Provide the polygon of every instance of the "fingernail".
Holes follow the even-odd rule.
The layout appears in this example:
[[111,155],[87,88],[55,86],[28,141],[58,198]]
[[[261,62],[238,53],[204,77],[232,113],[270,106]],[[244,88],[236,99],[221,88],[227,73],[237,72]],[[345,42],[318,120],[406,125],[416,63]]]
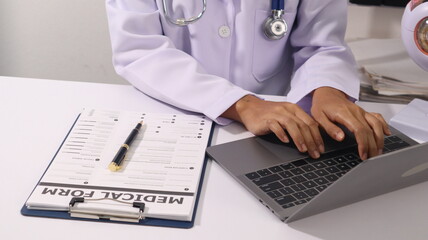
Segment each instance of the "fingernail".
[[361,158],[362,160],[366,160],[367,158],[367,153],[364,153]]
[[344,137],[344,133],[342,132],[338,132],[336,135],[336,139],[338,140],[342,140]]
[[320,157],[320,153],[318,151],[314,151],[312,155],[314,158],[319,158]]
[[302,152],[307,152],[307,148],[305,144],[301,144],[301,148]]
[[378,152],[379,156],[380,155],[383,153],[383,149],[379,149]]

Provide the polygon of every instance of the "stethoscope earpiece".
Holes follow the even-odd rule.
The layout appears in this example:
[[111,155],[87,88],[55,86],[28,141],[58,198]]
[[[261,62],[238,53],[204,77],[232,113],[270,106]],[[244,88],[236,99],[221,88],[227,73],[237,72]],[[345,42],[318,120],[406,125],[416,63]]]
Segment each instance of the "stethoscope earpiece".
[[285,21],[282,17],[283,13],[283,10],[279,10],[276,9],[272,10],[272,16],[269,16],[266,20],[264,26],[264,32],[267,37],[272,40],[276,40],[280,39],[285,36],[286,32],[287,34],[288,27]]

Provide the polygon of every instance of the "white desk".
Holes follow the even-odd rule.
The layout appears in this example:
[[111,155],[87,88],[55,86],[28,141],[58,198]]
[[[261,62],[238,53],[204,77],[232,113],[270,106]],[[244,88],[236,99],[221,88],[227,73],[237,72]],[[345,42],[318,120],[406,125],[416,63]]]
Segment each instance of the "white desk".
[[[428,229],[426,225],[428,215],[428,182],[318,215],[287,225],[281,222],[214,162],[209,162],[205,178],[203,191],[198,210],[195,226],[191,229],[179,229],[67,220],[28,217],[20,216],[20,210],[35,185],[43,173],[77,115],[83,107],[91,107],[143,111],[178,111],[147,97],[130,86],[0,77],[0,108],[1,112],[0,129],[1,162],[3,166],[0,175],[0,239],[63,239],[101,239],[105,240],[130,239],[259,239],[267,240],[278,239],[365,239],[428,239]],[[250,136],[239,124],[233,124],[226,127],[217,128],[214,133],[213,144],[224,142]],[[388,119],[403,106],[394,105],[362,104],[366,109],[383,113]]]

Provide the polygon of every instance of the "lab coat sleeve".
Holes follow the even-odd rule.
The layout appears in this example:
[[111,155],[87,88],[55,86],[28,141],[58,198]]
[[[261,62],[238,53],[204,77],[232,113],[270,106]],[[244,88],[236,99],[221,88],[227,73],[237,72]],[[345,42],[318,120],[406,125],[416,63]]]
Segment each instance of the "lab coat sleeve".
[[295,63],[295,74],[291,83],[291,87],[287,100],[307,106],[311,101],[311,92],[319,87],[328,86],[345,92],[352,101],[358,99],[360,84],[359,75],[353,55],[349,48],[344,41],[347,21],[347,1],[343,0],[324,0],[320,1],[306,0],[302,0],[299,5],[297,17],[297,22],[290,37],[291,44],[295,49],[294,59]]
[[163,34],[159,11],[154,0],[107,0],[106,4],[113,55],[113,64],[117,73],[123,77],[138,89],[146,94],[164,102],[185,110],[202,113],[220,124],[227,124],[231,121],[219,116],[239,99],[250,93],[234,85],[224,78],[206,73],[202,66],[190,55],[176,48],[171,40]]

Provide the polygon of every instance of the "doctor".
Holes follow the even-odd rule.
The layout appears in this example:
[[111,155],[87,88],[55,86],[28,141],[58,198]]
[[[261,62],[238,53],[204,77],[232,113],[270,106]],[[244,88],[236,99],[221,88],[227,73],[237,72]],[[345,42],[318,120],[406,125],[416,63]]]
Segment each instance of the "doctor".
[[[341,0],[256,0],[107,0],[106,4],[113,52],[113,62],[116,72],[144,93],[167,103],[186,110],[202,113],[220,124],[228,124],[232,120],[241,122],[248,130],[257,135],[273,132],[280,139],[285,142],[293,141],[301,152],[307,152],[314,158],[318,158],[325,148],[318,127],[324,128],[330,136],[339,141],[344,140],[344,133],[336,124],[342,124],[356,136],[360,158],[365,159],[382,153],[384,134],[391,134],[381,114],[366,112],[354,103],[359,93],[359,82],[353,57],[344,40],[347,16],[347,0]],[[256,94],[287,95],[287,102],[271,102],[259,98]]]

